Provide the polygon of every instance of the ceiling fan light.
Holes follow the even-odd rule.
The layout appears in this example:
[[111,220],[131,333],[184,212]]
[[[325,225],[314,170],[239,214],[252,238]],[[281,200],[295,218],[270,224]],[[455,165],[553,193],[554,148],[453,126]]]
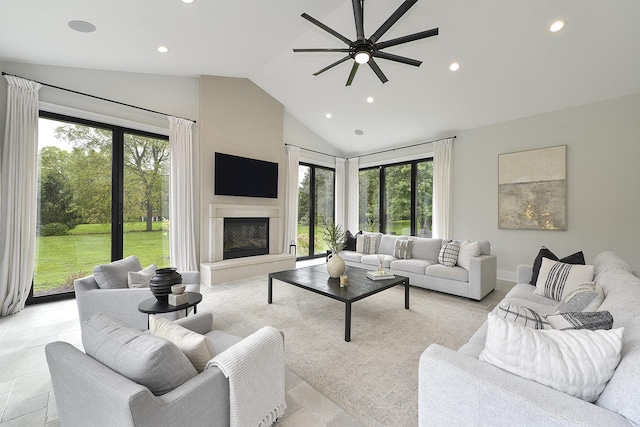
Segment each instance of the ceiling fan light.
[[370,58],[370,54],[367,52],[362,51],[362,52],[357,52],[354,58],[357,63],[360,64],[364,64],[368,62]]
[[553,22],[550,27],[549,30],[552,32],[557,32],[561,30],[564,26],[564,21],[560,20],[556,20],[558,21]]

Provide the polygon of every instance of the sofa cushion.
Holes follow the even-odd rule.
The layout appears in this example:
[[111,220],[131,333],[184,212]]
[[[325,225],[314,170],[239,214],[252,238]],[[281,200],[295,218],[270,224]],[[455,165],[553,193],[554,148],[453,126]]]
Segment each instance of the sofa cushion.
[[363,254],[352,251],[344,250],[339,253],[339,255],[343,260],[348,261],[359,263],[361,262],[361,258],[363,257]]
[[526,379],[535,381],[578,398],[591,402],[595,401],[613,375],[621,357],[623,328],[608,330],[533,330],[489,313],[487,336],[484,349],[478,358]]
[[503,301],[498,306],[494,313],[497,316],[533,329],[551,329],[550,324],[546,321],[544,316],[529,308]]
[[172,390],[197,375],[197,371],[189,360],[177,346],[166,339],[134,329],[100,314],[96,314],[86,319],[82,326],[82,343],[87,354],[121,375],[148,388],[154,395],[162,395]]
[[405,240],[409,239],[405,236],[387,235],[385,234],[380,237],[380,242],[377,249],[376,253],[389,255],[394,256],[395,245],[398,240]]
[[596,330],[601,329],[608,330],[612,328],[613,324],[613,318],[608,311],[601,311],[597,312],[584,312],[564,313],[545,316],[546,320],[553,329],[567,330],[572,329],[583,329]]
[[154,276],[157,268],[156,264],[154,263],[137,272],[131,271],[128,272],[128,288],[149,288],[151,278]]
[[609,251],[604,251],[597,255],[594,260],[595,271],[594,272],[594,280],[599,281],[601,276],[612,270],[620,270],[632,273],[632,270],[628,263],[617,255],[615,252]]
[[[373,255],[362,255],[360,263],[377,267],[380,265],[379,255],[375,254]],[[391,262],[397,260],[393,256],[387,255],[380,255],[383,259],[383,267],[389,268]]]
[[442,240],[440,239],[425,238],[415,237],[409,237],[413,241],[412,250],[412,257],[415,259],[420,259],[430,261],[433,263],[437,262],[439,253],[442,246]]
[[543,258],[542,263],[536,285],[536,289],[535,293],[560,301],[564,298],[565,295],[582,284],[593,281],[593,277],[594,265],[576,265],[564,263]]
[[413,258],[408,260],[394,260],[390,265],[391,270],[397,270],[401,272],[406,272],[424,275],[428,266],[434,265],[432,261],[417,259]]
[[638,384],[640,384],[640,317],[637,317],[626,326],[623,337],[622,358],[614,374],[597,401],[596,405],[617,413],[625,417],[635,425],[640,425],[640,406],[637,401],[638,391]]
[[216,355],[212,342],[205,336],[192,331],[168,320],[153,314],[149,316],[149,332],[154,335],[165,338],[175,344],[188,358],[198,372],[202,372],[208,361]]
[[604,292],[601,286],[595,282],[590,282],[581,285],[569,292],[565,294],[562,300],[554,309],[555,314],[571,312],[595,312],[604,300]]
[[456,265],[458,260],[458,256],[460,251],[460,243],[456,241],[449,242],[443,243],[438,256],[438,263],[443,265],[447,267],[452,267]]
[[393,253],[394,258],[401,259],[412,259],[412,249],[413,241],[406,239],[399,239],[395,241],[395,245]]
[[472,241],[466,240],[460,244],[460,249],[458,257],[457,264],[467,270],[470,270],[471,259],[480,255],[480,246],[478,241]]
[[128,288],[128,272],[131,271],[137,272],[142,270],[142,266],[136,256],[132,255],[123,259],[112,262],[108,264],[98,265],[93,268],[93,274],[97,284],[102,289]]
[[490,255],[491,253],[490,242],[485,240],[486,241],[478,241],[480,250],[480,255]]
[[458,266],[452,267],[447,267],[443,265],[439,264],[435,264],[430,266],[426,268],[425,274],[429,276],[453,280],[461,282],[469,282],[469,271],[463,268]]
[[621,270],[610,270],[605,275],[601,275],[601,284],[605,293],[605,299],[598,309],[610,311],[614,318],[614,327],[625,326],[632,320],[640,316],[640,278],[628,272]]
[[533,270],[531,279],[530,284],[536,286],[538,276],[542,261],[542,258],[547,258],[556,261],[558,261],[570,264],[579,264],[584,265],[585,263],[584,256],[582,251],[569,255],[561,259],[557,256],[545,246],[543,246],[538,253],[533,263]]

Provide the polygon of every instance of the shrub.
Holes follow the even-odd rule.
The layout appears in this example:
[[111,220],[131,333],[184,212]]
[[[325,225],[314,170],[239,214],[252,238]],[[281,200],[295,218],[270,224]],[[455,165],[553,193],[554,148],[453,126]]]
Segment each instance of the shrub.
[[66,224],[58,223],[50,223],[41,225],[40,230],[40,236],[62,236],[69,235],[69,229]]

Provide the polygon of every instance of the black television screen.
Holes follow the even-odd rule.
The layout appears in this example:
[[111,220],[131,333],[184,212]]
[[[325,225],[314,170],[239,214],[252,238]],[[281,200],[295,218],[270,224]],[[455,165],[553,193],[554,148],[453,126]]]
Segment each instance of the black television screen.
[[256,197],[273,198],[278,198],[278,163],[271,162],[237,156],[216,152],[215,155],[214,178],[214,189],[215,195],[222,195]]

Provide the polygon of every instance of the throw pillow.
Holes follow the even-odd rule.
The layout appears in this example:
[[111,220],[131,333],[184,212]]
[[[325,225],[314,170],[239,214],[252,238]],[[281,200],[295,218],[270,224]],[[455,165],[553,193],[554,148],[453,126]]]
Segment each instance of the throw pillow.
[[533,330],[489,313],[485,347],[479,355],[479,359],[519,376],[534,381],[589,402],[596,400],[614,373],[621,358],[623,328],[608,330]]
[[592,312],[596,310],[604,300],[604,292],[601,286],[596,282],[589,282],[581,285],[569,292],[565,294],[561,302],[554,308],[554,314],[557,314],[571,312]]
[[540,295],[560,301],[570,292],[582,284],[593,280],[594,269],[594,265],[577,265],[564,263],[543,258],[534,293]]
[[356,252],[360,253],[371,254],[375,254],[376,252],[377,241],[379,236],[377,235],[370,235],[363,234],[357,235],[356,246]]
[[128,288],[149,288],[150,280],[156,272],[157,267],[155,263],[137,272],[128,272]]
[[98,286],[102,289],[127,288],[129,271],[138,271],[142,270],[142,266],[136,256],[132,255],[123,259],[112,262],[108,264],[99,265],[93,268],[93,274]]
[[571,329],[580,329],[599,330],[597,329],[610,330],[613,326],[613,317],[609,311],[601,311],[599,312],[584,312],[564,313],[552,315],[548,315],[545,317],[550,326],[554,329],[566,330]]
[[458,261],[458,258],[460,250],[460,243],[456,241],[450,241],[452,242],[445,243],[440,250],[438,257],[438,263],[448,267],[454,267]]
[[96,314],[86,319],[83,323],[81,328],[83,348],[87,354],[112,370],[129,379],[148,388],[155,395],[162,395],[174,389],[197,375],[197,371],[189,360],[176,345],[165,339],[133,328],[111,319],[101,314]]
[[344,250],[355,251],[356,251],[356,236],[362,233],[360,230],[355,236],[349,231],[347,231],[345,235],[346,239],[345,247]]
[[502,301],[495,311],[495,315],[533,329],[551,329],[550,324],[546,321],[544,316],[526,307],[520,306]]
[[458,257],[457,264],[461,267],[465,268],[466,270],[470,270],[471,259],[480,255],[480,247],[478,241],[472,241],[466,240],[460,244],[460,251]]
[[405,240],[399,239],[395,241],[394,253],[394,257],[400,259],[412,259],[412,248],[413,240]]
[[205,336],[189,330],[168,320],[155,315],[149,315],[149,330],[151,334],[167,339],[176,345],[187,357],[199,373],[203,371],[208,361],[216,355],[212,342]]
[[538,276],[542,261],[542,258],[547,258],[556,261],[558,261],[570,264],[579,264],[584,265],[585,263],[583,252],[581,251],[575,253],[560,259],[551,251],[547,247],[543,246],[540,250],[534,261],[533,266],[532,278],[531,279],[530,284],[535,286],[537,281]]

